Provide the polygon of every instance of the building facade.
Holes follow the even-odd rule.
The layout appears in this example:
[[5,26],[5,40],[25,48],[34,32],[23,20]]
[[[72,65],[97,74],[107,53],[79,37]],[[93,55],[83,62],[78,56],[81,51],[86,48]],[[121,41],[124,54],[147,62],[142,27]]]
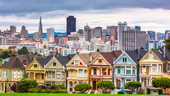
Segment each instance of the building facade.
[[74,16],[70,16],[68,17],[67,18],[67,35],[70,35],[70,32],[75,32],[76,30],[76,18]]
[[47,28],[47,39],[48,41],[51,36],[54,38],[54,28]]
[[121,23],[122,22],[118,22],[118,42],[119,46],[122,46],[122,31],[127,31],[127,22]]

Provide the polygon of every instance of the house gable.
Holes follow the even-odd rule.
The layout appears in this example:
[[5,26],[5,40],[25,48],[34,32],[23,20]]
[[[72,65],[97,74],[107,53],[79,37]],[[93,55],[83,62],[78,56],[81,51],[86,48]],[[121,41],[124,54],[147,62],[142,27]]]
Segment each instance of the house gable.
[[[114,64],[136,64],[133,60],[126,52],[124,52],[116,59]],[[126,59],[126,60],[125,60]],[[125,62],[126,61],[126,62]]]
[[66,66],[68,67],[69,66],[76,66],[83,67],[87,67],[87,66],[81,59],[78,55],[75,55],[67,64]]
[[[59,61],[54,57],[45,65],[45,68],[63,68],[63,67]],[[54,63],[56,64],[53,64]]]
[[44,69],[39,62],[35,59],[26,67],[26,70],[44,70]]
[[89,65],[110,65],[109,61],[108,63],[107,60],[100,54],[98,54],[93,60],[91,64]]

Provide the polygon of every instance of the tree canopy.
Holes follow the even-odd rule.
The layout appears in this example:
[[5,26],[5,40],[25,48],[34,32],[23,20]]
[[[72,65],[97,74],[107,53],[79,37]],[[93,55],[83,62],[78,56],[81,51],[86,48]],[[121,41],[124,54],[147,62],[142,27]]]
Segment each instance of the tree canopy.
[[19,50],[18,49],[18,54],[27,54],[28,53],[28,49],[24,46]]
[[152,83],[153,87],[160,87],[164,89],[164,90],[166,94],[166,88],[170,88],[170,79],[166,77],[161,77],[163,78],[156,78],[152,80]]
[[132,90],[133,95],[135,90],[135,89],[142,86],[140,82],[136,81],[129,81],[131,82],[127,82],[125,86],[125,89],[129,89]]
[[84,83],[79,83],[81,84],[78,84],[73,88],[77,91],[81,91],[79,92],[83,93],[92,88],[90,84]]
[[[108,88],[109,89],[111,90],[115,88],[114,82],[113,84],[111,81],[103,81],[103,92],[107,92]],[[97,84],[97,88],[101,88],[102,90],[102,81],[99,81]]]
[[169,38],[164,40],[165,46],[170,52],[170,36]]

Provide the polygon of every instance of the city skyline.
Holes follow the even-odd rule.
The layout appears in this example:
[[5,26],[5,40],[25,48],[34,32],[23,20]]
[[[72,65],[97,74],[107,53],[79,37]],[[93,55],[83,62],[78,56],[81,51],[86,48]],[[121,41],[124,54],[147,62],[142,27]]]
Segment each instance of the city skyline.
[[[44,0],[41,1],[43,2],[35,1],[25,1],[15,2],[11,0],[8,0],[4,1],[0,0],[0,13],[1,11],[0,18],[0,30],[3,31],[7,29],[9,29],[10,25],[15,25],[17,28],[17,32],[20,32],[23,25],[26,27],[29,33],[38,32],[38,28],[39,18],[41,15],[42,19],[43,32],[46,32],[47,28],[49,28],[53,27],[55,30],[55,32],[66,32],[66,19],[69,15],[73,15],[77,20],[76,21],[76,31],[78,31],[78,29],[83,29],[87,22],[89,26],[93,28],[99,26],[103,28],[105,30],[107,26],[111,26],[113,25],[117,26],[119,21],[123,22],[126,21],[128,26],[135,27],[137,24],[137,26],[141,26],[141,30],[147,31],[152,30],[156,32],[160,32],[164,34],[165,30],[168,30],[170,25],[169,19],[170,20],[169,14],[170,16],[170,7],[167,5],[170,4],[170,1],[166,0],[163,2],[159,0],[150,1],[144,0],[136,2],[134,0],[122,1],[97,1],[83,1],[82,3],[75,0],[76,4],[70,4],[70,2],[68,1],[57,1],[51,2]],[[40,6],[34,6],[37,2]],[[87,5],[89,6],[84,6]],[[7,6],[9,7],[4,7]]]

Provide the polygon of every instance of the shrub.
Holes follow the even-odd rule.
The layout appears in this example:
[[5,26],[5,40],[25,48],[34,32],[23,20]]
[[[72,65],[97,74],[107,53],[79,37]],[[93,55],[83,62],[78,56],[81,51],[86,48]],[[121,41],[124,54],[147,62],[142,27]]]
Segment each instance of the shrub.
[[51,90],[51,93],[57,93],[58,90]]
[[[111,90],[115,88],[114,82],[113,84],[111,81],[103,81],[103,92],[106,93],[108,92],[108,89]],[[97,88],[102,88],[102,81],[99,81],[97,84]]]
[[131,82],[127,82],[125,86],[125,89],[129,89],[132,90],[133,95],[135,90],[135,89],[142,86],[140,82],[136,81],[129,81]]
[[50,89],[46,89],[46,91],[45,89],[46,93],[50,93],[51,92]]
[[123,91],[119,91],[118,94],[124,94],[124,92]]
[[39,85],[38,88],[45,89],[47,89],[47,86],[45,85]]
[[59,88],[58,93],[67,93],[67,90],[65,89],[60,89]]
[[42,89],[41,92],[42,93],[46,93],[46,90]]
[[88,90],[92,88],[90,84],[85,83],[81,83],[79,84],[78,84],[74,87],[75,91],[81,91],[79,92],[83,93]]
[[157,89],[159,95],[163,94],[162,93],[162,89]]
[[63,85],[60,84],[56,85],[60,88],[58,89],[65,89],[67,88]]
[[59,89],[57,85],[53,85],[49,88],[52,90],[58,90]]
[[31,93],[38,93],[38,89],[36,88],[31,88],[33,89],[28,89],[28,92]]
[[150,94],[150,88],[147,88],[147,94]]
[[17,84],[15,82],[11,87],[11,89],[13,92],[17,92]]
[[70,88],[70,91],[72,91],[72,88]]
[[20,79],[22,80],[18,83],[17,88],[17,92],[21,93],[25,93],[28,92],[28,89],[35,88],[39,87],[38,86],[37,82],[35,81],[37,80],[35,80],[24,78],[25,79]]

